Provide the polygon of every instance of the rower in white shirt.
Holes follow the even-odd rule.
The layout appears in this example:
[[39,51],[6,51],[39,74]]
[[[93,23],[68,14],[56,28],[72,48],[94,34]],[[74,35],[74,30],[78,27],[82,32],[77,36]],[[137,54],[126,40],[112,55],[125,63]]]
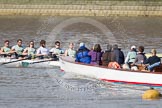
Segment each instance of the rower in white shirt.
[[41,59],[43,59],[47,57],[48,57],[49,53],[49,49],[47,48],[46,47],[46,41],[45,40],[41,40],[40,42],[40,46],[37,50],[36,55],[37,56]]

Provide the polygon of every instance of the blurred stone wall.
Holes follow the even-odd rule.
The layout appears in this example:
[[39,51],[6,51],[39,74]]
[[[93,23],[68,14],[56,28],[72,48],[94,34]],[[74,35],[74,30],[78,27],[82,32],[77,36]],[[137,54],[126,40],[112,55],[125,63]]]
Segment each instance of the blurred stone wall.
[[0,15],[39,15],[58,16],[162,16],[162,0],[0,0]]

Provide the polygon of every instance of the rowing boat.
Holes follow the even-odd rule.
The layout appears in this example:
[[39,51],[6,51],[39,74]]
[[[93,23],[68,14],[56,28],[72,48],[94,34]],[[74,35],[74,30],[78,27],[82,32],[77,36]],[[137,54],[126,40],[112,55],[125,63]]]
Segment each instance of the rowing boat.
[[[28,60],[20,60],[20,61],[17,59],[2,58],[0,58],[0,62],[2,65],[3,63],[5,67],[26,67],[24,68],[28,67],[31,68],[29,67],[40,68],[48,68],[53,67],[51,68],[55,67],[59,67],[59,61],[53,61],[49,59],[45,59],[41,60],[40,59]],[[13,62],[16,61],[18,62]]]
[[139,85],[153,87],[162,87],[162,71],[160,72],[152,72],[134,71],[118,69],[114,69],[101,66],[95,66],[78,63],[77,63],[73,60],[72,60],[68,57],[60,57],[59,62],[60,60],[60,66],[61,70],[65,71],[66,72],[70,72],[76,74],[77,74],[88,77],[94,78],[108,82],[121,83],[128,84]]

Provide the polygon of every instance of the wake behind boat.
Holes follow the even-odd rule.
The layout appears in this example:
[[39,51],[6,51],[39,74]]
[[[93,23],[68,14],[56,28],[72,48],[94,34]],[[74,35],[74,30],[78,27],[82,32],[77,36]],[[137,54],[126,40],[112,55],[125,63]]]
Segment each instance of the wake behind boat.
[[28,68],[26,67],[31,68],[31,67],[38,68],[46,68],[55,67],[59,67],[60,65],[59,66],[59,61],[57,60],[45,59],[41,59],[27,60],[20,60],[16,59],[4,58],[0,58],[0,62],[2,66],[3,65],[6,67],[23,67]]
[[87,65],[79,63],[76,63],[74,59],[70,60],[72,59],[68,57],[60,57],[60,66],[61,70],[64,70],[65,72],[69,72],[81,75],[88,77],[94,78],[105,81],[109,82],[122,83],[137,85],[147,86],[152,87],[162,87],[162,71],[160,72],[147,72],[137,71],[133,71],[118,69],[113,69],[101,66],[97,66]]

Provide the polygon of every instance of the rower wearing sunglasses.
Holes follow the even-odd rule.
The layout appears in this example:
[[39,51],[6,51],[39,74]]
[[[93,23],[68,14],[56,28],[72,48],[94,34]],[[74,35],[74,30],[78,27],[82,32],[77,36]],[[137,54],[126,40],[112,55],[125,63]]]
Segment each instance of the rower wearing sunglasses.
[[62,44],[58,41],[55,42],[55,47],[50,50],[50,54],[51,53],[53,58],[57,58],[58,55],[64,54],[64,50],[62,49],[60,45]]

